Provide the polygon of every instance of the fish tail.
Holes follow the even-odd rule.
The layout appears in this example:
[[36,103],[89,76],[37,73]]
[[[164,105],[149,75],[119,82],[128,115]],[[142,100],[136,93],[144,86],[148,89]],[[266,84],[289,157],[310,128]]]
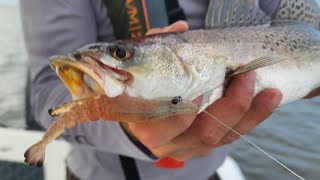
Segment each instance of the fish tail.
[[33,166],[42,167],[45,159],[45,151],[47,144],[42,141],[42,140],[37,143],[33,145],[26,151],[24,155],[25,159],[25,161],[23,161],[31,166]]

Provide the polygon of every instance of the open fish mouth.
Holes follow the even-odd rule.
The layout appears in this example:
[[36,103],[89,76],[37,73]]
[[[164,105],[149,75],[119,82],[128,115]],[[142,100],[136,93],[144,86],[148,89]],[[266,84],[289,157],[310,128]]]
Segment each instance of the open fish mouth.
[[87,97],[92,96],[97,96],[102,94],[106,94],[110,97],[114,97],[119,95],[123,93],[127,84],[131,82],[132,78],[131,74],[125,71],[114,68],[106,65],[101,62],[98,57],[97,53],[90,51],[82,51],[66,56],[56,56],[51,58],[49,63],[52,68],[57,74],[64,84],[68,89],[72,95],[74,99],[78,99]]

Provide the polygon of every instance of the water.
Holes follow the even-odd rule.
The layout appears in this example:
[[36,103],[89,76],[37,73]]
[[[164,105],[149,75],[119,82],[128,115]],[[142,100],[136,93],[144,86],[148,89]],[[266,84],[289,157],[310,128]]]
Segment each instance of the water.
[[[320,155],[319,157],[320,149],[319,139],[320,135],[320,110],[320,98],[309,100],[302,100],[280,108],[274,114],[251,133],[247,137],[286,165],[300,175],[306,179],[319,179],[320,175]],[[241,140],[232,145],[234,148],[230,154],[239,162],[241,167],[251,179],[267,180],[274,179],[279,179],[283,180],[288,179],[298,179],[278,165],[247,143]]]
[[17,6],[13,6],[0,6],[0,72],[1,76],[0,81],[0,123],[9,126],[20,127],[24,127],[24,123],[20,122],[23,118],[24,100],[24,92],[26,72],[26,58],[25,51],[19,18],[19,13]]
[[[278,110],[267,120],[251,133],[246,136],[282,162],[307,179],[319,179],[320,175],[320,145],[319,141],[320,137],[320,98],[309,100],[303,100],[283,107]],[[1,76],[0,81],[0,123],[16,128],[21,128],[26,127],[23,120],[24,96],[24,91],[26,72],[26,56],[23,44],[20,24],[18,10],[17,6],[7,6],[5,7],[0,5],[0,72]],[[272,179],[293,180],[296,178],[243,140],[240,140],[231,145],[233,148],[231,152],[232,157],[237,160],[248,180],[268,180]]]

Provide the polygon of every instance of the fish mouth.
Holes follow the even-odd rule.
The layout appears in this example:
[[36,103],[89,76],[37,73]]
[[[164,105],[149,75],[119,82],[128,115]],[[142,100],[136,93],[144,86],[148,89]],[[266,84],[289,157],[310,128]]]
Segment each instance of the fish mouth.
[[49,62],[50,66],[56,73],[68,89],[72,95],[73,99],[78,99],[85,98],[91,96],[98,96],[102,94],[105,94],[110,97],[115,97],[123,93],[127,84],[129,84],[132,80],[132,75],[125,71],[114,68],[104,64],[99,60],[99,56],[96,52],[88,51],[82,51],[66,56],[56,56],[51,58]]

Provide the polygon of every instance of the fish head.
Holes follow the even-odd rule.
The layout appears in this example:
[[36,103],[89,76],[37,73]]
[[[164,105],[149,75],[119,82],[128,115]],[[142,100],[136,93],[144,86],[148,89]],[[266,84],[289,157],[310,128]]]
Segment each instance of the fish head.
[[[75,100],[81,98],[94,95],[105,94],[109,97],[115,97],[124,93],[137,97],[152,98],[167,96],[179,96],[179,90],[171,86],[175,83],[177,87],[181,87],[177,79],[181,79],[185,73],[182,63],[177,63],[177,58],[171,48],[162,44],[135,45],[128,42],[118,41],[111,43],[101,43],[91,44],[84,47],[73,53],[66,56],[55,56],[50,59],[51,66],[69,90]],[[175,92],[167,91],[166,85],[171,87]],[[166,84],[164,87],[160,84]]]

